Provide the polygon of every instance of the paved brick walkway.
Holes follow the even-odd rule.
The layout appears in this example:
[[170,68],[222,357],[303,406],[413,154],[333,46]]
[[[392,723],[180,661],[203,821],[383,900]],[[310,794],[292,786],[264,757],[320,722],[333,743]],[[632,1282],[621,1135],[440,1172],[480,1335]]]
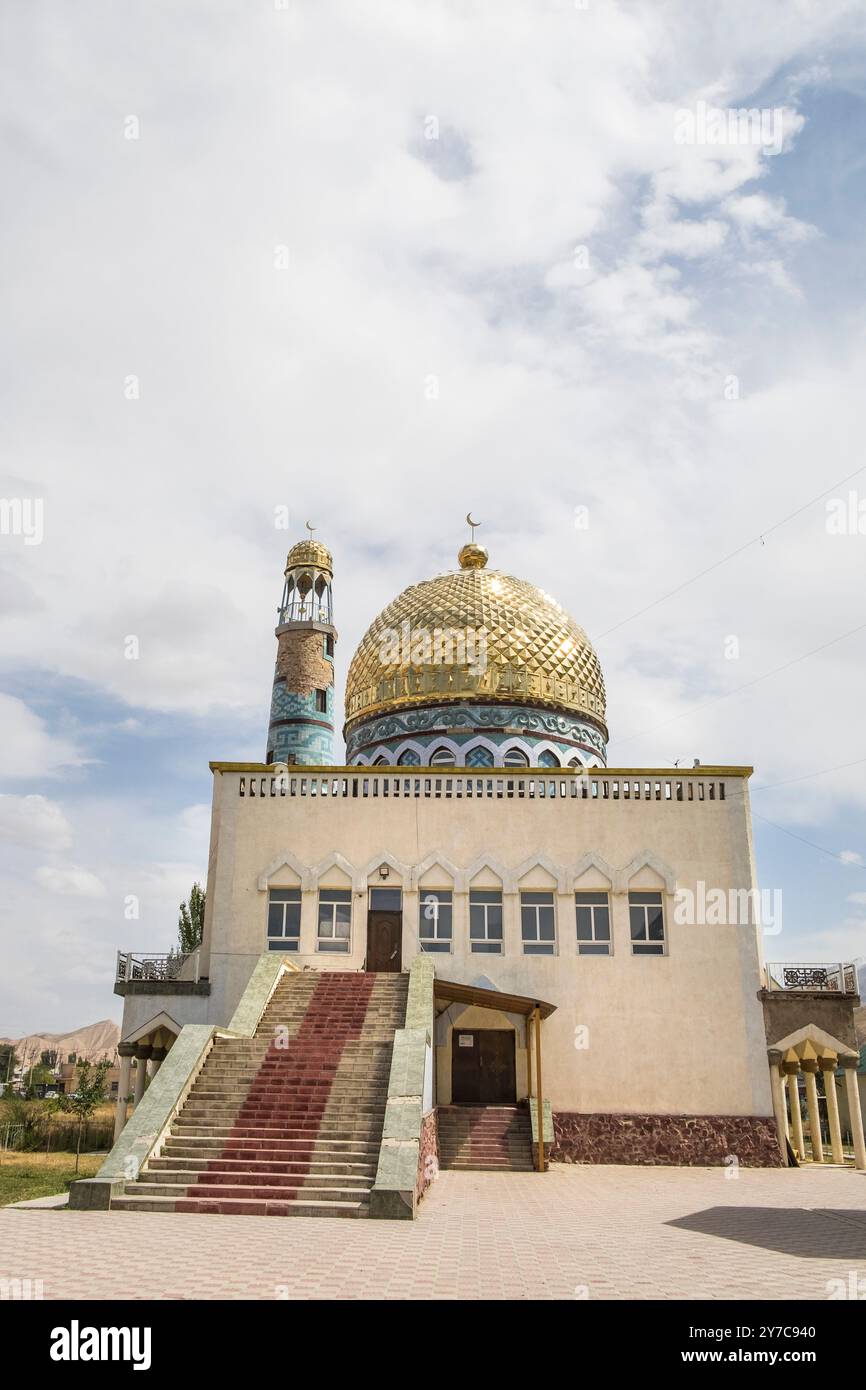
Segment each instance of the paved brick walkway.
[[45,1298],[419,1298],[612,1298],[825,1299],[829,1280],[859,1278],[866,1293],[866,1176],[843,1170],[744,1170],[732,1181],[722,1170],[557,1166],[547,1175],[443,1172],[426,1198],[416,1224],[360,1220],[18,1210],[0,1210],[0,1278],[43,1279]]

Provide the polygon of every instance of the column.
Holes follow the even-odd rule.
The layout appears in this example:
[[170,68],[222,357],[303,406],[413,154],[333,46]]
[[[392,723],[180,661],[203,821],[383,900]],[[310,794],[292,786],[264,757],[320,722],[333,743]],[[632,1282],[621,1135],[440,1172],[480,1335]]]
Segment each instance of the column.
[[130,1092],[131,1064],[132,1058],[135,1053],[135,1045],[128,1043],[120,1043],[117,1050],[120,1057],[120,1074],[118,1088],[114,1129],[114,1142],[118,1139],[125,1125],[127,1116],[127,1105]]
[[792,1142],[800,1161],[804,1161],[805,1155],[804,1139],[798,1082],[799,1070],[799,1065],[797,1061],[783,1063],[783,1069],[787,1075],[788,1091],[791,1119]]
[[144,1094],[147,1069],[147,1063],[151,1055],[151,1045],[137,1045],[135,1055],[137,1062],[133,1097],[134,1109],[138,1106]]
[[817,1059],[801,1059],[801,1068],[805,1074],[807,1105],[809,1120],[809,1129],[813,1162],[823,1162],[823,1153],[821,1136],[816,1078],[818,1067]]
[[844,1069],[849,1113],[854,1147],[855,1167],[860,1170],[866,1170],[866,1144],[860,1100],[857,1073],[859,1059],[856,1053],[839,1058]]
[[521,960],[523,953],[519,892],[503,890],[502,902],[503,906],[503,954],[513,960]]
[[158,1072],[163,1061],[167,1053],[166,1047],[153,1047],[151,1053],[149,1072],[149,1079],[151,1082]]
[[299,952],[301,956],[315,957],[317,941],[318,917],[318,888],[311,889],[302,889],[301,914]]
[[544,1091],[542,1081],[542,1052],[541,1025],[542,1021],[540,1008],[536,1007],[533,1017],[534,1026],[533,1030],[535,1047],[536,1075],[536,1106],[537,1128],[537,1170],[543,1173],[546,1169],[544,1134]]
[[838,1064],[837,1059],[824,1057],[820,1061],[821,1070],[823,1074],[824,1086],[827,1103],[827,1111],[830,1134],[832,1158],[833,1164],[844,1164],[844,1153],[842,1144],[841,1129],[835,1078],[835,1070]]
[[777,1134],[777,1138],[783,1162],[787,1167],[787,1130],[785,1100],[780,1068],[781,1064],[781,1052],[771,1050],[768,1054],[772,1097]]
[[424,890],[404,888],[402,902],[402,936],[401,953],[402,969],[406,970],[413,960],[420,953],[420,904],[424,896]]

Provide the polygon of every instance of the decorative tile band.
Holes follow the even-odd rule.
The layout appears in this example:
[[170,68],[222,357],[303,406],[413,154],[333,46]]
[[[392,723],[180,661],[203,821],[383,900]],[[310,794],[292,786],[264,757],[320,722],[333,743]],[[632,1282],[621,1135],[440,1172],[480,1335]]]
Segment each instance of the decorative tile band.
[[447,704],[403,711],[357,723],[347,734],[347,762],[370,764],[383,757],[390,764],[427,765],[438,747],[451,751],[458,766],[503,766],[507,752],[523,753],[530,766],[604,765],[606,761],[606,742],[595,726],[570,714],[503,704]]

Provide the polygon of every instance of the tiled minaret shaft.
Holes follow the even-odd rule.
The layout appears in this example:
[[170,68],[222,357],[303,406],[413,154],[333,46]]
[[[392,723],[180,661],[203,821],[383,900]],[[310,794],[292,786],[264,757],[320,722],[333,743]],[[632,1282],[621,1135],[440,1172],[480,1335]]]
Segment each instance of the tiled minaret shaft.
[[334,654],[337,634],[333,625],[332,558],[326,546],[310,538],[293,546],[287,557],[284,586],[276,634],[278,645],[268,733],[266,762],[327,766],[333,762],[334,703]]

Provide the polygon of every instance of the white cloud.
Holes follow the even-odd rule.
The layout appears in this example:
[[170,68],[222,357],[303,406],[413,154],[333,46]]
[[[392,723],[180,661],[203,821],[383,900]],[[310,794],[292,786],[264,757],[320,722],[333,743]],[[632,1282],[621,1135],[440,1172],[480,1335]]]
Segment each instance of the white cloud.
[[197,837],[209,834],[211,807],[208,803],[199,803],[185,807],[181,812],[180,817],[181,825],[185,832]]
[[74,865],[46,865],[37,869],[34,876],[37,883],[48,892],[60,896],[101,898],[106,896],[106,888],[103,882],[92,872]]
[[20,699],[0,693],[0,776],[10,778],[36,778],[55,775],[65,768],[83,766],[85,759],[73,741],[48,730],[43,720]]
[[772,198],[763,193],[751,193],[725,199],[721,205],[722,211],[732,219],[743,232],[771,234],[787,242],[800,242],[812,239],[816,234],[816,228],[788,215],[785,210],[784,202],[778,198]]
[[15,844],[45,851],[61,851],[70,848],[72,843],[72,830],[62,808],[59,804],[39,794],[24,795],[0,794],[0,838]]
[[853,866],[863,866],[865,862],[862,853],[852,850],[844,850],[839,853],[839,858],[842,863]]
[[[843,0],[813,6],[732,2],[719,12],[681,0],[663,6],[383,4],[212,9],[192,28],[162,5],[138,28],[125,10],[84,1],[45,31],[24,6],[9,20],[15,64],[0,92],[3,184],[9,195],[0,240],[11,356],[2,442],[23,489],[45,498],[45,542],[27,549],[0,536],[0,649],[5,670],[57,692],[80,683],[130,703],[129,718],[103,728],[108,782],[114,738],[153,733],[152,710],[204,717],[225,707],[260,711],[264,741],[284,552],[310,514],[335,552],[339,676],[370,619],[405,585],[454,564],[466,506],[479,500],[493,563],[551,589],[598,642],[607,678],[613,761],[725,760],[757,763],[757,784],[851,761],[866,690],[862,646],[845,642],[731,698],[703,704],[818,646],[861,621],[862,546],[826,535],[820,506],[617,631],[607,631],[852,470],[851,443],[866,435],[866,363],[857,314],[802,290],[808,186],[796,183],[815,52],[828,87],[837,57],[862,41],[863,19]],[[207,810],[199,804],[149,815],[132,794],[107,788],[75,812],[75,857],[100,872],[45,867],[67,898],[44,898],[30,944],[14,932],[34,895],[30,878],[2,882],[22,999],[42,1016],[72,1007],[66,981],[110,968],[115,946],[169,948],[180,901],[206,869]],[[676,146],[673,113],[700,100],[739,107],[787,71],[803,111],[784,110],[785,152],[772,160],[757,147]],[[84,767],[79,739],[10,695],[0,697],[0,770],[17,779]],[[866,803],[864,780],[857,769],[754,796],[754,808],[785,825],[817,826]],[[122,118],[146,88],[140,140],[124,141]],[[63,991],[44,980],[45,942],[61,952]],[[122,920],[124,897],[141,894],[142,919]],[[574,504],[590,505],[590,531],[575,535]],[[274,530],[276,504],[290,504],[291,532]],[[828,266],[837,243],[813,213]],[[289,270],[274,270],[274,245],[289,246]],[[723,659],[728,633],[741,638],[739,661]],[[101,1017],[104,994],[73,996]],[[423,137],[430,113],[440,120],[438,146]],[[140,399],[124,398],[127,374],[140,377]],[[435,403],[423,391],[430,374],[440,381]],[[95,880],[106,897],[74,896]]]
[[866,918],[847,917],[835,926],[816,932],[814,938],[815,960],[847,962],[861,959],[866,951]]

